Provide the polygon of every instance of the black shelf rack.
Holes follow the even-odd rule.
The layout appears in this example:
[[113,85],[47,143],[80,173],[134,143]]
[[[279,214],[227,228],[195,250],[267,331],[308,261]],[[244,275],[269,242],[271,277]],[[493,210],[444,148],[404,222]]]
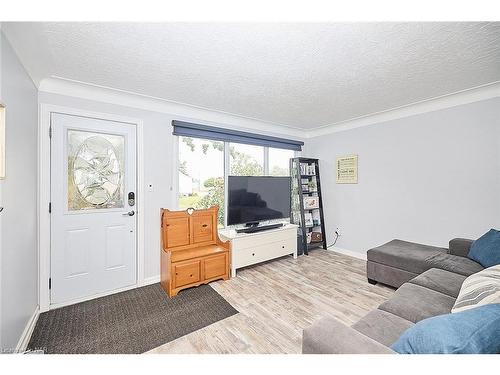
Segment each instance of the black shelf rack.
[[[319,159],[298,157],[290,159],[291,189],[291,222],[298,225],[298,255],[308,255],[310,249],[319,248],[327,249],[327,243],[324,218],[319,165]],[[308,233],[321,232],[321,241],[308,241]],[[313,206],[315,208],[306,208],[304,198],[312,199],[316,198],[317,204]],[[312,217],[313,222],[310,226],[310,219],[306,224],[306,217],[309,213]]]

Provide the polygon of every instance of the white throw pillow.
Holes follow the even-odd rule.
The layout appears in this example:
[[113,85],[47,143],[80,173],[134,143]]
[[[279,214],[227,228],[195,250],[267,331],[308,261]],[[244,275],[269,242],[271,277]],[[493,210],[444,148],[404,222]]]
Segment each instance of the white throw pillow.
[[496,265],[485,269],[466,278],[461,287],[459,294],[451,311],[453,313],[462,311],[483,305],[495,303],[500,303],[500,265]]

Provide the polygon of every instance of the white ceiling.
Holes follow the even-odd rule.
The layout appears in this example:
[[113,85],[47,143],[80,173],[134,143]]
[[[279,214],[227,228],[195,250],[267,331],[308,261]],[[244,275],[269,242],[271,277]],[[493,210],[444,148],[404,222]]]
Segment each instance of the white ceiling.
[[2,28],[35,82],[54,76],[128,91],[301,129],[312,129],[387,110],[500,80],[500,23],[330,23],[324,24],[302,23],[298,24],[144,23],[73,23],[3,23]]

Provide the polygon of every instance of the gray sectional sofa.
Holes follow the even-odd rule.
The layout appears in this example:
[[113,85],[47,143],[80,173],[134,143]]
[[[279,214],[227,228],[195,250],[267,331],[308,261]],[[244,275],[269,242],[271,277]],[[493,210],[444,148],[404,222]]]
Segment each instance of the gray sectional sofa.
[[399,240],[394,240],[381,246],[368,250],[367,255],[367,274],[368,280],[371,284],[378,282],[394,287],[398,287],[422,273],[432,268],[438,268],[462,275],[467,276],[485,269],[478,263],[466,257],[473,241],[461,238],[457,238],[449,241],[449,249],[425,245]]
[[302,351],[307,354],[334,353],[341,354],[364,353],[362,354],[395,353],[389,348],[403,332],[419,321],[433,316],[450,313],[464,280],[471,274],[483,270],[482,266],[466,257],[473,240],[455,239],[450,242],[450,249],[438,248],[397,240],[392,241],[387,244],[368,251],[368,262],[367,266],[368,276],[371,282],[379,282],[399,288],[391,298],[350,327],[345,325],[334,318],[323,318],[303,331]]

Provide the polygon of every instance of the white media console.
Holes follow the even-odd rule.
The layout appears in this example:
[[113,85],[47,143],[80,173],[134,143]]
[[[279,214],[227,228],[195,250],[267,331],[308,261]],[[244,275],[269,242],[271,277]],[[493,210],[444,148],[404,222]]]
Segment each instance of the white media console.
[[269,260],[288,255],[292,255],[297,259],[297,230],[298,226],[293,224],[286,224],[282,227],[253,233],[238,233],[233,229],[225,229],[219,231],[219,236],[223,241],[227,240],[231,240],[231,276],[235,278],[237,269]]

